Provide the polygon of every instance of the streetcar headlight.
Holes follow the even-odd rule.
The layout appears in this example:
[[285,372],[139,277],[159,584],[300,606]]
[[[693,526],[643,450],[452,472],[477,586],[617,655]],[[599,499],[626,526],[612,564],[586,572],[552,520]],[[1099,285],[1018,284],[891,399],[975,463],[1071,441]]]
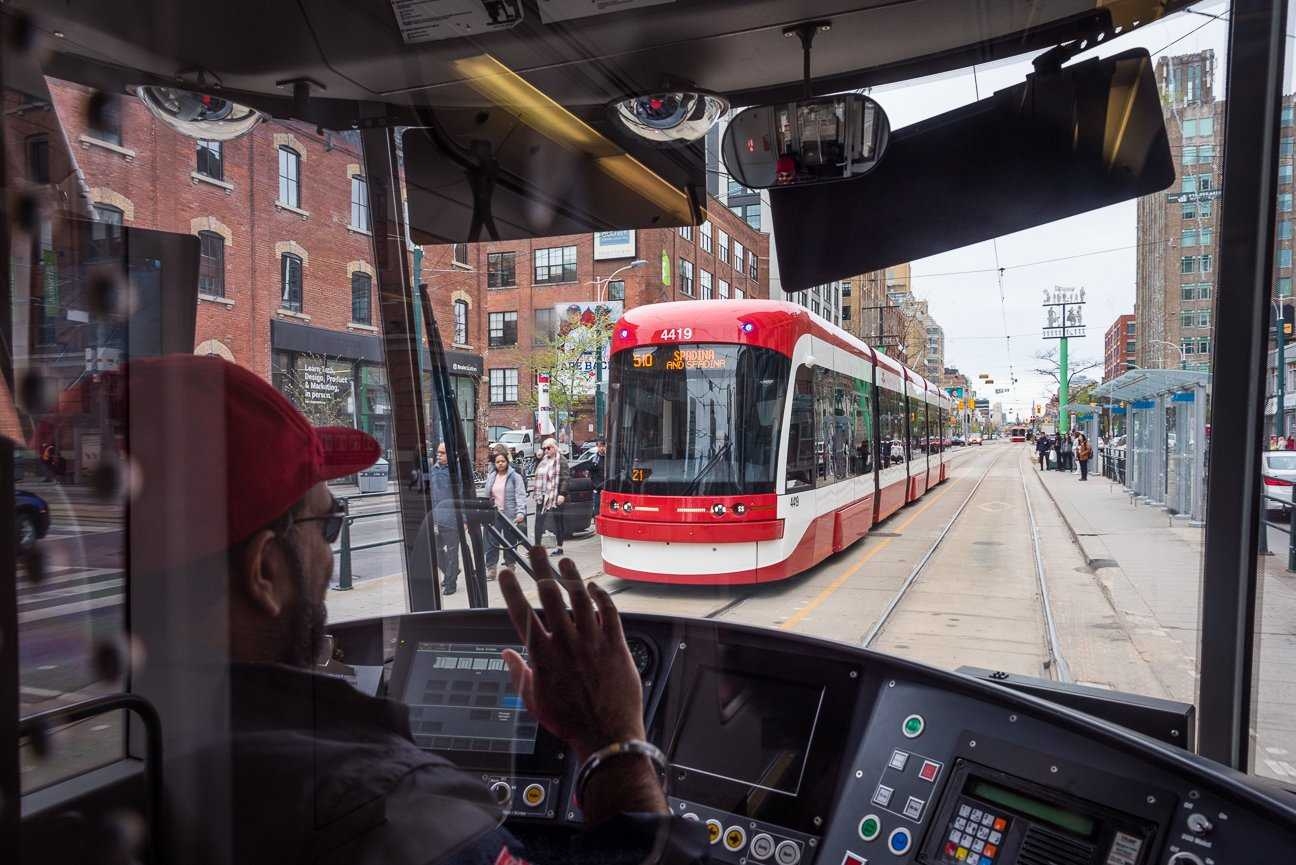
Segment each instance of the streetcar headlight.
[[711,510],[714,516],[719,517],[724,516],[727,510],[725,505],[722,503],[716,503],[712,505]]
[[737,503],[733,506],[733,510],[735,514],[740,516],[745,515],[747,510],[747,506],[743,503]]
[[622,509],[623,513],[630,514],[633,510],[633,506],[631,502],[627,501],[622,505]]
[[619,503],[615,500],[611,500],[609,504],[610,509],[614,512],[619,511]]

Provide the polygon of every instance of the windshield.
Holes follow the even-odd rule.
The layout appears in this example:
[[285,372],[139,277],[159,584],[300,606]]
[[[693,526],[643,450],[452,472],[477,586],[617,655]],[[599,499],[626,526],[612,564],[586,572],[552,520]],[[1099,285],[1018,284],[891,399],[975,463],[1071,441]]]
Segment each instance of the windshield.
[[527,437],[527,433],[518,431],[519,432],[508,432],[501,434],[498,440],[501,443],[512,444],[525,442]]
[[774,493],[775,489],[778,446],[790,361],[771,349],[739,345],[690,344],[639,348],[621,352],[612,359],[610,385],[610,454],[606,487],[607,491],[653,495],[724,495]]

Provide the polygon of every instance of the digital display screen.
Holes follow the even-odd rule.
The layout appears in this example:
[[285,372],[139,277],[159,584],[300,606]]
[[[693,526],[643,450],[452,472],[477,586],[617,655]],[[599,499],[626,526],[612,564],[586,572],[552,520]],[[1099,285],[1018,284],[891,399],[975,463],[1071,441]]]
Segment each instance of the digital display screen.
[[1058,807],[990,783],[977,780],[971,784],[970,794],[980,799],[1003,806],[1071,832],[1086,837],[1092,836],[1095,826],[1094,820],[1084,815]]
[[539,723],[524,707],[522,699],[513,688],[501,655],[503,648],[512,648],[526,658],[526,647],[419,641],[413,654],[403,700],[409,707],[411,730],[415,743],[421,747],[434,750],[507,754],[534,754]]
[[669,754],[672,766],[791,796],[798,795],[824,697],[823,686],[707,667],[701,667],[689,692]]
[[729,352],[705,347],[675,348],[656,347],[633,350],[631,356],[631,367],[645,369],[659,369],[669,372],[680,372],[698,370],[729,370],[732,359]]

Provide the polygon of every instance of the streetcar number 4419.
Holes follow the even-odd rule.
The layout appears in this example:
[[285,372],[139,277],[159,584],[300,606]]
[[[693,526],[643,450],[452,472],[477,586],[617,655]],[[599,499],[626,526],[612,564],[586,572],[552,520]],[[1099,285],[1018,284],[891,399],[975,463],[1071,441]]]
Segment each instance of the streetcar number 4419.
[[682,327],[678,328],[666,328],[661,330],[659,334],[659,339],[664,340],[691,340],[693,337],[693,331],[691,327]]

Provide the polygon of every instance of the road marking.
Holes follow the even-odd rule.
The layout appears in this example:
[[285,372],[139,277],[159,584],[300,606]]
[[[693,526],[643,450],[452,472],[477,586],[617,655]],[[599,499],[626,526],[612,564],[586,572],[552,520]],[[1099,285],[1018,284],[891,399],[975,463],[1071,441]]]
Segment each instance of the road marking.
[[885,539],[862,555],[851,567],[835,579],[804,607],[798,610],[782,623],[778,627],[784,630],[792,629],[827,600],[833,594],[871,558],[891,544],[895,537],[900,536],[909,525],[944,496],[949,487],[933,496],[932,498],[896,527],[896,535]]

